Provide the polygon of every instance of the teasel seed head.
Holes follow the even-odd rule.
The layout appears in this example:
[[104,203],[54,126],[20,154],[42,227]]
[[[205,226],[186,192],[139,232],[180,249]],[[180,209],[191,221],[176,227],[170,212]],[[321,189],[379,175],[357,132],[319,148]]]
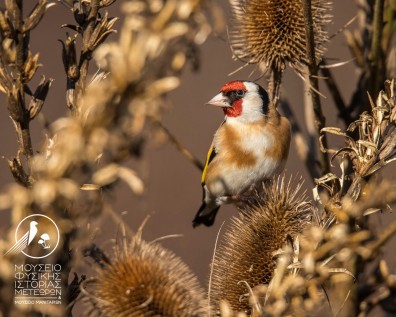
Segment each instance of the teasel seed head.
[[[303,0],[230,0],[233,21],[231,25],[230,38],[231,45],[236,58],[240,59],[252,64],[258,64],[265,69],[281,71],[286,67],[286,63],[290,63],[291,67],[299,70],[301,64],[307,64],[306,55],[306,40],[305,21],[303,11]],[[323,44],[329,39],[325,30],[325,25],[329,23],[331,17],[329,13],[330,7],[330,3],[325,0],[312,0],[311,6],[317,59],[324,51]]]
[[126,242],[115,248],[114,257],[112,262],[99,270],[96,278],[88,282],[84,288],[85,300],[89,307],[89,315],[100,316],[137,316],[141,317],[152,316],[178,316],[183,317],[198,316],[206,316],[208,311],[207,303],[204,299],[206,295],[199,285],[197,279],[182,260],[156,242],[149,243],[142,240],[139,233],[132,238],[130,243]]
[[306,201],[305,193],[301,193],[301,181],[294,187],[292,179],[286,181],[284,176],[275,177],[270,183],[264,183],[246,207],[240,210],[239,215],[233,218],[231,223],[219,244],[212,267],[212,279],[210,299],[212,306],[218,308],[221,300],[226,300],[234,311],[245,312],[248,316],[251,311],[249,303],[249,288],[253,289],[256,286],[269,283],[272,276],[276,263],[274,252],[282,248],[289,240],[294,239],[311,220],[312,214],[312,205]]

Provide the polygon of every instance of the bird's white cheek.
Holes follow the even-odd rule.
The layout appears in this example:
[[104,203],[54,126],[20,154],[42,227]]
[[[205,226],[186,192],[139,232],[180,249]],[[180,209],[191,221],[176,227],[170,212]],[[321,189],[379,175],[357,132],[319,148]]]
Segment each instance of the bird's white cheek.
[[262,101],[260,97],[256,94],[247,94],[244,98],[242,106],[243,106],[243,110],[241,115],[240,118],[247,122],[252,122],[256,120],[262,116]]

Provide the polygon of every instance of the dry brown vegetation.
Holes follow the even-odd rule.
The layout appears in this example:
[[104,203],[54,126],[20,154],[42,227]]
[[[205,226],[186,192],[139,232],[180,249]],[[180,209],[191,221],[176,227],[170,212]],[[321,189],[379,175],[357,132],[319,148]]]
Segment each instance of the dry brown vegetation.
[[[301,182],[288,182],[288,175],[265,184],[251,197],[231,224],[215,249],[206,299],[194,276],[181,260],[156,242],[145,242],[141,237],[141,228],[136,235],[124,234],[111,255],[106,255],[92,237],[91,219],[101,217],[110,209],[108,198],[118,180],[124,181],[134,194],[144,192],[144,184],[137,172],[125,166],[125,160],[140,158],[143,147],[152,130],[160,128],[186,157],[200,169],[200,163],[161,123],[167,94],[179,86],[181,70],[198,59],[196,51],[210,33],[217,8],[210,1],[188,0],[117,1],[113,0],[63,0],[58,2],[76,23],[63,26],[69,29],[62,43],[62,59],[66,75],[65,106],[70,110],[67,117],[59,118],[48,127],[47,138],[43,148],[33,150],[29,124],[40,115],[53,80],[44,77],[35,88],[31,83],[41,62],[38,54],[30,49],[30,35],[55,3],[40,0],[30,14],[24,12],[24,0],[6,0],[0,11],[0,91],[5,94],[8,113],[16,131],[18,151],[8,162],[14,181],[0,196],[0,209],[11,210],[13,226],[0,243],[0,316],[72,316],[75,303],[82,301],[92,315],[115,316],[366,316],[377,306],[395,314],[396,274],[381,256],[380,250],[396,232],[396,223],[391,223],[380,233],[373,231],[368,220],[372,213],[388,212],[389,205],[396,201],[396,183],[376,177],[383,167],[394,163],[396,156],[395,39],[396,3],[392,0],[356,0],[358,26],[352,30],[347,24],[342,30],[360,76],[350,105],[344,102],[324,56],[326,42],[331,39],[326,32],[326,26],[331,20],[330,2],[317,0],[281,1],[230,1],[233,17],[230,27],[230,43],[235,59],[265,70],[272,101],[293,120],[293,112],[280,94],[283,70],[290,65],[303,79],[307,93],[305,107],[311,109],[306,137],[295,122],[293,129],[299,155],[316,185],[313,199],[299,193]],[[3,256],[13,243],[15,228],[21,219],[32,213],[46,214],[57,221],[62,235],[62,246],[41,262],[62,264],[63,306],[40,305],[14,306],[14,263],[27,261],[21,254],[11,258]],[[332,100],[345,127],[325,127],[318,81],[320,77],[329,88]],[[83,256],[90,257],[96,262],[95,279],[73,271]],[[117,19],[108,16],[106,7],[119,5],[123,14],[117,41],[108,36],[113,33]],[[343,146],[333,149],[328,146],[327,133],[342,138]],[[92,76],[87,72],[93,58],[102,71]],[[369,268],[376,273],[362,279]]]

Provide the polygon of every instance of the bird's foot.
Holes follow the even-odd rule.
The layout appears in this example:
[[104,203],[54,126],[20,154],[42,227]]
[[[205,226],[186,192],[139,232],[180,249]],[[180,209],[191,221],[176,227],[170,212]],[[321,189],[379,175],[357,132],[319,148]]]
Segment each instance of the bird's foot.
[[244,202],[248,200],[249,200],[250,196],[245,193],[241,194],[227,196],[223,196],[216,198],[216,204],[220,206],[220,205],[229,204],[233,204]]
[[217,197],[216,200],[216,204],[220,206],[220,205],[236,203],[239,199],[239,195],[233,195],[229,196],[225,196]]
[[246,201],[250,199],[251,197],[255,195],[256,191],[256,185],[254,184],[252,184],[248,189],[238,196],[240,196],[240,201]]
[[216,204],[219,206],[226,204],[236,204],[241,203],[243,204],[249,201],[256,193],[256,187],[254,184],[248,189],[240,194],[225,196],[223,196],[216,198]]

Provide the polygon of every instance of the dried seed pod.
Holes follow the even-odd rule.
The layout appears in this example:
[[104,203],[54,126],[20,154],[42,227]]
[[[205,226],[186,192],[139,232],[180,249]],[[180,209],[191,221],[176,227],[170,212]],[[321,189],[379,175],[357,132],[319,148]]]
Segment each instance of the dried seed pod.
[[[306,44],[305,21],[303,11],[303,0],[247,0],[243,1],[235,0],[230,0],[233,19],[231,34],[231,45],[237,58],[245,60],[249,63],[259,63],[267,69],[283,70],[289,61],[293,67],[297,68],[302,63],[306,63]],[[325,0],[312,0],[312,9],[313,25],[315,36],[316,56],[323,54],[323,44],[327,41],[328,37],[324,29],[325,25],[330,22],[330,16],[328,13],[330,6],[329,2]]]
[[47,80],[44,75],[42,78],[33,96],[28,108],[29,116],[30,120],[33,120],[40,112],[43,106],[49,90],[51,85],[53,81],[53,79],[51,78]]
[[27,83],[31,81],[31,80],[34,76],[39,66],[41,66],[38,62],[39,57],[39,53],[38,53],[33,56],[32,55],[32,54],[29,50],[27,61],[24,67],[24,83]]
[[139,316],[143,317],[150,316],[207,316],[207,308],[204,298],[204,292],[200,287],[196,278],[182,261],[171,252],[156,243],[148,243],[142,240],[139,233],[131,239],[131,243],[115,249],[114,259],[111,264],[107,264],[101,269],[93,282],[87,286],[88,293],[87,297],[91,315],[110,316]]
[[58,40],[61,42],[62,46],[62,58],[64,66],[64,67],[67,77],[74,81],[78,80],[80,75],[78,66],[77,65],[76,41],[76,36],[70,37],[72,36],[67,35],[65,42]]
[[274,252],[281,248],[290,237],[294,238],[311,219],[311,204],[305,200],[305,194],[300,193],[302,182],[298,183],[296,187],[292,188],[292,181],[286,182],[284,177],[279,176],[269,184],[263,184],[262,193],[258,193],[247,206],[241,212],[239,216],[233,218],[231,224],[220,243],[213,265],[211,303],[217,309],[221,300],[227,300],[234,311],[243,311],[249,315],[250,311],[248,287],[253,288],[258,285],[268,283],[271,279],[276,262],[274,258]]
[[117,32],[112,28],[118,19],[119,18],[109,18],[108,16],[108,12],[105,12],[103,16],[96,24],[94,29],[86,45],[86,49],[90,51],[94,51],[97,46],[104,42],[107,37],[112,33],[113,33]]

